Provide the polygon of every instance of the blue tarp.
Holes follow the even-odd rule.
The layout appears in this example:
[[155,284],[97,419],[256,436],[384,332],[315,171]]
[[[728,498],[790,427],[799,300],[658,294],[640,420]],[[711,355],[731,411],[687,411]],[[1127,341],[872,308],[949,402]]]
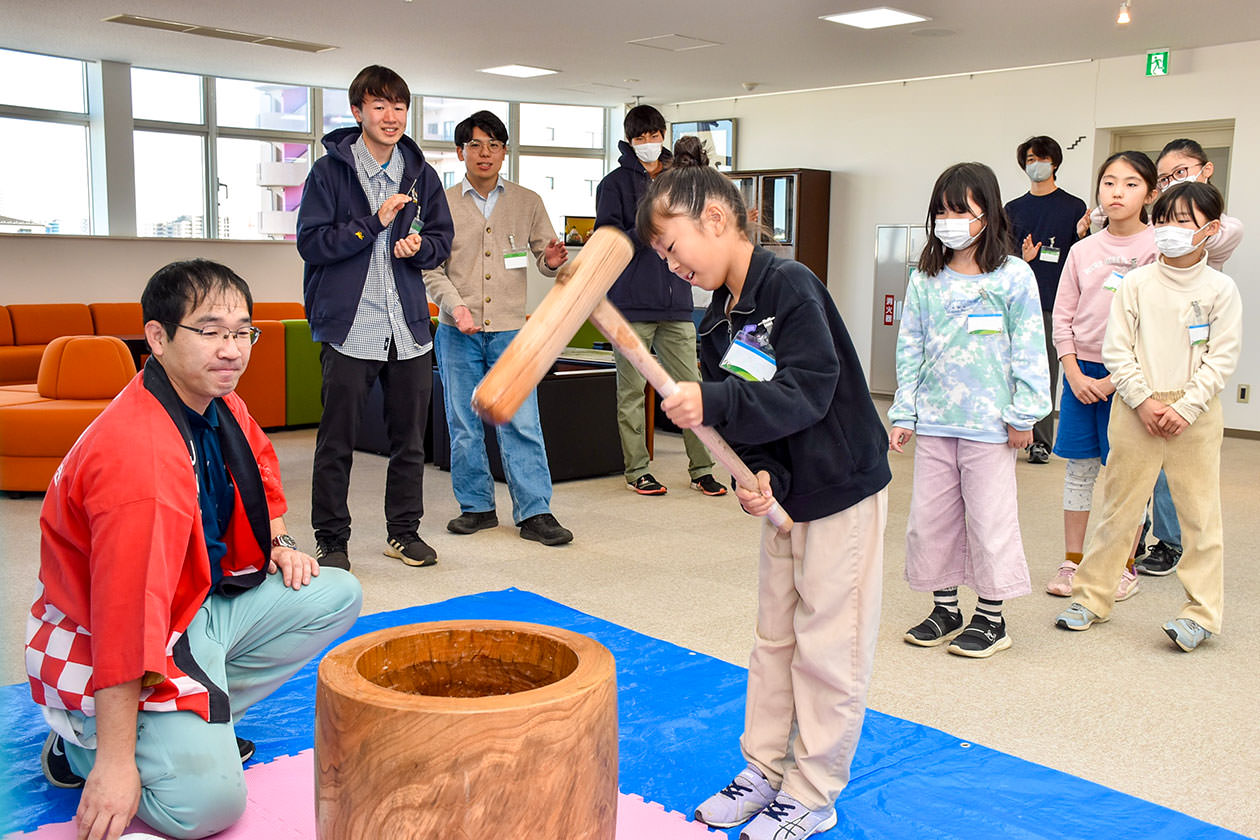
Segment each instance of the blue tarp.
[[[1011,840],[1191,840],[1220,840],[1243,837],[1141,799],[956,738],[941,731],[870,710],[852,768],[852,781],[838,802],[839,824],[821,838],[864,840],[970,840],[985,836]],[[535,622],[569,629],[596,638],[611,650],[617,661],[620,727],[620,789],[684,813],[727,782],[743,764],[737,747],[743,721],[745,669],[643,635],[528,592],[511,588],[360,618],[346,638],[392,626],[445,619],[503,619]],[[73,818],[79,792],[52,789],[42,777],[37,756],[47,730],[24,684],[0,688],[0,759],[5,769],[1,832],[23,831]],[[237,731],[257,743],[256,762],[312,748],[316,667],[312,662],[273,696],[252,708]]]

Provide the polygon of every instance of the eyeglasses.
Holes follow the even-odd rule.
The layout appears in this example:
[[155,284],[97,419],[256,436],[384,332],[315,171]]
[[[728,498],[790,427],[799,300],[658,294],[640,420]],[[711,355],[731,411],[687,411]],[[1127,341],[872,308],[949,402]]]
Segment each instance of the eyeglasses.
[[1162,191],[1174,183],[1185,181],[1190,177],[1190,169],[1197,168],[1201,171],[1207,163],[1187,166],[1182,166],[1176,169],[1170,174],[1157,178],[1156,185]]
[[488,150],[492,153],[496,153],[505,149],[506,144],[496,140],[487,141],[477,140],[472,140],[464,143],[464,149],[469,152],[480,152],[483,148]]
[[254,345],[261,335],[261,329],[252,326],[241,328],[237,330],[230,330],[224,327],[210,327],[198,328],[177,323],[171,323],[171,325],[196,333],[207,343],[226,342],[230,339],[234,340],[238,344]]

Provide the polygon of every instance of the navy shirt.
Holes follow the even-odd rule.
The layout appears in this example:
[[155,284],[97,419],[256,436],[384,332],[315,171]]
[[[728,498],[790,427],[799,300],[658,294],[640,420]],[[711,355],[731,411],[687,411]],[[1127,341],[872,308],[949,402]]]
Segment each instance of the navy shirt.
[[221,562],[226,553],[226,545],[222,538],[226,531],[234,508],[235,492],[230,475],[224,462],[218,437],[219,421],[216,405],[212,401],[203,416],[184,406],[191,432],[197,461],[195,466],[198,483],[198,498],[209,559],[211,576],[211,592],[215,589],[223,574]]
[[1012,227],[1014,255],[1022,257],[1022,243],[1027,235],[1031,235],[1033,243],[1041,242],[1044,248],[1056,247],[1060,252],[1058,262],[1043,260],[1041,252],[1029,264],[1036,276],[1043,312],[1053,311],[1059,279],[1071,245],[1077,241],[1076,224],[1085,214],[1087,209],[1084,201],[1057,187],[1053,192],[1039,197],[1028,193],[1007,203],[1005,209]]

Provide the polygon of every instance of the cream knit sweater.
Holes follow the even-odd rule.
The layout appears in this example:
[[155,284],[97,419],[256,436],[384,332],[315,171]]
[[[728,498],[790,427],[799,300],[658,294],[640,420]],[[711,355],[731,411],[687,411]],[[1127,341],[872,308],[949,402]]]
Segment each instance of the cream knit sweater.
[[460,305],[468,306],[475,324],[487,333],[520,329],[525,320],[527,269],[506,269],[504,254],[509,251],[531,251],[538,267],[545,276],[554,276],[557,271],[546,267],[543,250],[555,235],[541,198],[530,190],[501,178],[504,190],[497,200],[489,220],[485,218],[471,194],[464,194],[462,181],[445,191],[454,224],[454,236],[450,257],[444,264],[423,274],[428,295],[439,306],[439,322],[454,326],[453,311]]
[[1160,257],[1158,261],[1129,271],[1113,300],[1101,355],[1119,395],[1134,410],[1149,396],[1168,401],[1177,413],[1192,424],[1206,409],[1209,401],[1222,390],[1237,365],[1241,350],[1242,326],[1242,300],[1233,279],[1207,266],[1207,254],[1195,265],[1184,269],[1167,266]]

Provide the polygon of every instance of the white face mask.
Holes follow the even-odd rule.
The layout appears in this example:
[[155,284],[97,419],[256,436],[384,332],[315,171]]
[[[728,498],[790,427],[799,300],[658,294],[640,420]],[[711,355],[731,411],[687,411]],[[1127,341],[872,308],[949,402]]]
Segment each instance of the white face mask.
[[1154,227],[1154,239],[1157,250],[1165,257],[1176,258],[1189,254],[1196,250],[1203,243],[1193,244],[1193,237],[1208,226],[1205,225],[1194,231],[1175,225],[1165,225]]
[[645,163],[656,162],[659,158],[663,147],[663,143],[657,142],[649,142],[633,146],[637,157],[641,161]]
[[[969,234],[970,225],[973,219],[935,219],[933,234],[948,248],[955,251],[964,249],[971,245],[984,230],[983,226],[974,236]],[[981,213],[975,220],[982,219],[985,214]]]
[[1026,165],[1025,170],[1027,175],[1031,181],[1039,183],[1049,180],[1053,174],[1053,163],[1046,161],[1034,161]]

